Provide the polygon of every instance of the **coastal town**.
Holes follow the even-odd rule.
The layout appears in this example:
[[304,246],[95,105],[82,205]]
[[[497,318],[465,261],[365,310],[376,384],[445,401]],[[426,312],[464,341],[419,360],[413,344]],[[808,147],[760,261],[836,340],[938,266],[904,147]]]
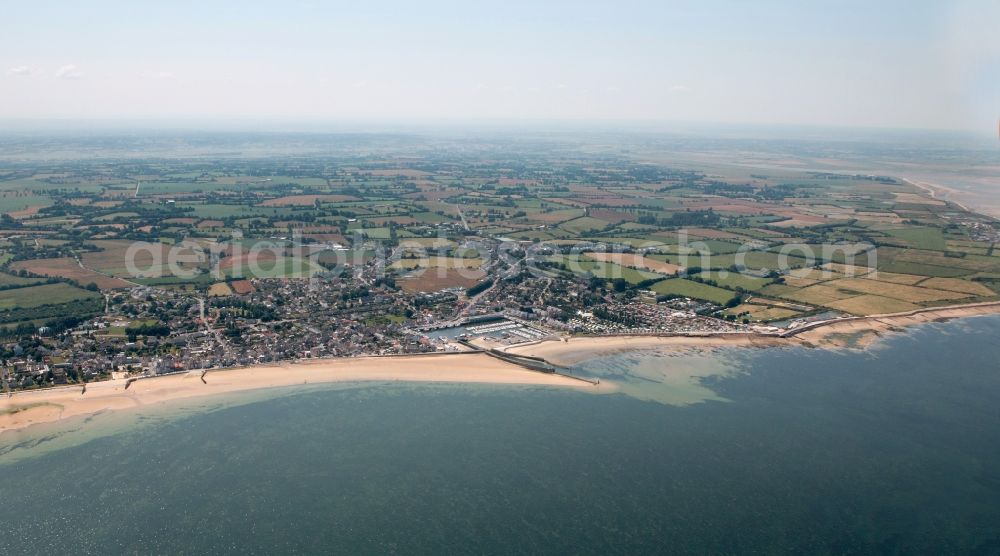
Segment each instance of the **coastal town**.
[[97,381],[112,378],[146,377],[193,370],[217,369],[321,358],[465,351],[518,345],[571,334],[620,335],[746,332],[775,328],[750,325],[719,314],[723,306],[682,297],[667,297],[642,289],[632,297],[586,280],[562,280],[549,276],[533,276],[528,270],[505,266],[499,273],[506,276],[478,295],[463,288],[448,288],[435,292],[407,293],[395,287],[392,280],[376,278],[378,263],[372,261],[339,276],[231,280],[231,294],[202,296],[184,291],[140,285],[105,295],[103,314],[55,333],[43,326],[27,341],[5,344],[3,383],[8,391]]
[[0,383],[6,392],[189,372],[336,358],[470,352],[499,353],[540,342],[599,336],[782,336],[823,322],[997,301],[1000,290],[1000,223],[904,181],[879,175],[792,171],[725,174],[718,168],[685,169],[613,155],[500,142],[470,153],[431,141],[412,158],[398,158],[391,143],[360,159],[347,152],[293,159],[262,159],[9,162],[0,165],[0,203],[5,210],[0,231]]

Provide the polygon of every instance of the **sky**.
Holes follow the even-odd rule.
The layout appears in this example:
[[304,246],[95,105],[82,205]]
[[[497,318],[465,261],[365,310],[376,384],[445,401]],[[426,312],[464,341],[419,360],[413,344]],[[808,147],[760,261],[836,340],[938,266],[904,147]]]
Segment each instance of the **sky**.
[[979,130],[995,130],[1000,110],[1000,2],[870,1],[649,1],[567,2],[381,1],[187,2],[4,0],[0,26],[0,119],[134,119],[366,121],[666,121]]

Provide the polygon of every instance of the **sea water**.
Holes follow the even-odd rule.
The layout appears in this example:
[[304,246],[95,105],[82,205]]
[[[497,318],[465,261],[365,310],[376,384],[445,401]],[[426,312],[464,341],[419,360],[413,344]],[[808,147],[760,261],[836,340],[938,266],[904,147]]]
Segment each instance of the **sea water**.
[[669,356],[648,352],[594,359],[576,371],[621,384],[619,393],[604,395],[534,387],[384,384],[315,386],[262,392],[138,415],[127,413],[38,433],[37,439],[0,437],[0,548],[4,554],[35,553],[492,553],[922,553],[1000,554],[1000,317],[988,317],[922,326],[865,351],[832,351],[806,348],[738,349]]

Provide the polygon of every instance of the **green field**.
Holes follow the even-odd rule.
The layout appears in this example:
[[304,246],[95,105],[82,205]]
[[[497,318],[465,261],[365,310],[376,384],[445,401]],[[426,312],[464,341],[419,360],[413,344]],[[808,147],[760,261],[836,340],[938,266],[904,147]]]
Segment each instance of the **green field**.
[[25,278],[6,273],[0,273],[0,287],[7,286],[22,286],[34,284],[37,284],[44,281],[44,278]]
[[787,256],[768,251],[750,251],[748,252],[704,256],[690,255],[686,257],[674,255],[666,256],[653,255],[652,257],[689,267],[697,267],[715,269],[727,269],[735,265],[755,270],[769,269],[774,270],[781,268],[798,268],[806,265],[808,260],[795,256]]
[[608,262],[597,261],[581,255],[556,255],[548,260],[565,264],[568,270],[579,274],[585,273],[608,280],[613,280],[620,277],[632,285],[645,281],[664,277],[664,275],[652,272],[639,270]]
[[42,305],[59,304],[77,300],[99,298],[100,294],[79,288],[63,283],[56,283],[5,290],[0,290],[0,310],[37,307]]
[[243,218],[254,216],[283,216],[291,213],[293,210],[285,207],[263,207],[231,204],[193,203],[177,204],[185,208],[189,207],[194,210],[183,215],[188,216],[210,219],[223,219],[231,217]]
[[409,216],[417,221],[430,224],[449,221],[447,217],[431,212],[414,212]]
[[653,285],[651,289],[658,294],[672,294],[685,297],[689,297],[709,301],[721,305],[725,304],[735,296],[735,292],[681,278],[675,278],[662,281]]
[[[582,238],[581,241],[587,241],[611,243],[626,245],[630,247],[638,249],[652,247],[658,247],[666,246],[666,242],[658,238],[615,237],[590,237],[586,238]],[[570,241],[566,243],[572,244],[574,242]]]
[[369,239],[386,240],[390,239],[390,230],[387,226],[383,228],[357,228],[348,230],[352,232],[359,232]]
[[131,281],[144,285],[155,286],[178,285],[209,285],[215,282],[216,280],[212,273],[203,272],[190,277],[184,276],[173,276],[166,272],[164,276],[156,278],[131,278]]
[[772,281],[768,279],[755,277],[728,271],[705,271],[696,275],[705,280],[713,280],[720,286],[730,288],[741,288],[748,291],[754,291],[764,287]]
[[0,195],[0,212],[5,213],[20,211],[33,206],[47,206],[51,205],[53,201],[50,197],[28,194],[23,195]]
[[94,220],[98,222],[107,222],[112,221],[118,218],[129,219],[139,216],[138,213],[132,212],[115,212],[95,218]]
[[608,221],[590,217],[582,217],[564,222],[557,227],[573,234],[583,234],[595,230],[601,230],[610,224]]
[[974,273],[974,271],[960,268],[931,265],[902,261],[898,262],[890,262],[885,264],[879,263],[878,270],[900,274],[911,274],[932,277],[955,277],[966,276]]
[[891,237],[902,240],[907,246],[912,248],[939,251],[943,251],[947,248],[945,239],[942,230],[938,228],[920,227],[885,230]]
[[718,255],[734,253],[740,250],[741,244],[725,241],[708,239],[704,240],[690,240],[688,244],[702,248],[706,246],[713,255]]

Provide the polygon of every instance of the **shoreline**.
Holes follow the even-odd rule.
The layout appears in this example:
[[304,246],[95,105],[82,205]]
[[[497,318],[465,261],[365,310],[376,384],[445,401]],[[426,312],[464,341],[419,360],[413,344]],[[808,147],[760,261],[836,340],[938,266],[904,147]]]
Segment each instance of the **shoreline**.
[[[202,369],[138,379],[118,379],[88,383],[84,394],[80,385],[21,391],[0,398],[0,435],[40,424],[110,411],[126,410],[192,398],[302,384],[386,382],[487,384],[562,387],[605,393],[618,389],[614,384],[604,382],[594,385],[573,377],[530,370],[483,353],[458,352],[404,355],[317,359],[229,369],[208,370],[205,383],[201,380]],[[845,318],[819,322],[780,334],[742,333],[671,335],[572,336],[507,347],[502,350],[513,355],[540,357],[555,365],[568,366],[596,357],[639,350],[680,351],[721,348],[812,347],[826,349],[866,349],[886,335],[920,324],[1000,313],[1000,301],[925,309],[901,313]]]
[[110,411],[128,410],[179,400],[222,394],[304,384],[386,382],[487,384],[559,387],[602,392],[615,391],[613,384],[603,383],[596,386],[572,377],[534,371],[479,353],[453,353],[446,357],[414,356],[380,356],[321,359],[228,369],[209,370],[203,383],[201,377],[203,369],[138,379],[117,379],[88,383],[84,394],[80,385],[21,391],[0,398],[0,435],[40,424]]
[[963,193],[956,189],[938,184],[923,181],[919,181],[908,178],[899,178],[904,182],[925,192],[931,199],[953,204],[965,211],[976,214],[983,214],[974,211],[961,202],[954,199],[954,197],[959,196]]
[[595,357],[637,350],[653,349],[671,351],[736,347],[764,348],[769,347],[813,347],[827,349],[855,348],[866,349],[888,334],[900,331],[910,326],[940,321],[996,314],[1000,313],[1000,301],[974,304],[920,309],[908,312],[828,320],[794,329],[782,334],[738,333],[687,335],[647,335],[577,336],[512,346],[504,350],[512,354],[542,357],[556,365],[571,365]]
[[[884,335],[903,331],[906,327],[929,323],[996,314],[1000,313],[1000,301],[919,309],[913,311],[825,321],[810,328],[806,326],[788,336],[796,338],[801,344],[825,348],[857,347],[863,349],[873,345]],[[853,336],[856,342],[846,341]]]
[[[993,199],[983,199],[984,193],[977,191],[967,191],[931,182],[899,177],[899,179],[927,194],[931,199],[948,203],[955,205],[967,212],[995,220],[1000,219],[1000,205]],[[971,208],[969,204],[977,204],[977,209]]]
[[728,333],[712,335],[627,335],[605,336],[576,336],[508,347],[505,351],[515,355],[542,357],[553,364],[567,366],[579,363],[595,357],[638,350],[675,350],[706,349],[724,347],[784,347],[798,345],[796,341],[777,336],[754,333]]

